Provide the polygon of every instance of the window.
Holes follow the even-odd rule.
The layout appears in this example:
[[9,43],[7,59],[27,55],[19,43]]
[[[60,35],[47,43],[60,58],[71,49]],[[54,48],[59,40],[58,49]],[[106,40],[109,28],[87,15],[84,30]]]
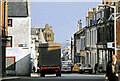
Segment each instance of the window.
[[8,27],[12,27],[12,19],[8,19]]
[[51,37],[51,34],[48,33],[48,37]]
[[8,36],[6,43],[6,47],[12,47],[12,36]]
[[6,70],[15,70],[15,57],[6,57]]

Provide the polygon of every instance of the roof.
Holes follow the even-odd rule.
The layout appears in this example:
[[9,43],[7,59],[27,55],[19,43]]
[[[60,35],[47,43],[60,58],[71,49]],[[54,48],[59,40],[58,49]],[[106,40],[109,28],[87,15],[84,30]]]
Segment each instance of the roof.
[[28,15],[28,7],[27,2],[8,2],[8,17],[22,17],[20,16],[24,17],[27,17]]
[[86,27],[83,28],[75,33],[76,34],[78,34],[84,31],[85,29],[86,31]]
[[39,28],[38,29],[40,33],[40,29],[42,30],[42,32],[46,29],[44,28]]
[[44,28],[33,27],[32,29],[31,27],[31,35],[36,35],[36,31],[37,29],[40,33],[40,29],[42,32],[46,29]]

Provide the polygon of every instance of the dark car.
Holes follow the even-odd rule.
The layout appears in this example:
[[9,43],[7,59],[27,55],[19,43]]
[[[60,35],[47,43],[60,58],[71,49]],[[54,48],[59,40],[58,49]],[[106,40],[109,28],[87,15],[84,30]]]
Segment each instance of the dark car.
[[84,64],[80,66],[79,69],[79,73],[91,73],[92,75],[92,68],[90,64]]

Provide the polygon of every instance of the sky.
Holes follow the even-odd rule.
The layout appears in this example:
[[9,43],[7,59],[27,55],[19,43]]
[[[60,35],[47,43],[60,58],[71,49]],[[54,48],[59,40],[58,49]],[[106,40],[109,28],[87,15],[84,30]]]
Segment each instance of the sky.
[[86,24],[86,17],[88,9],[89,8],[96,8],[97,5],[101,3],[99,2],[31,2],[31,14],[32,24],[32,28],[35,24],[39,27],[43,27],[41,28],[45,27],[45,24],[49,24],[49,26],[52,26],[52,29],[55,35],[54,37],[55,43],[59,43],[68,42],[65,40],[69,40],[69,43],[72,36],[73,38],[73,34],[77,31],[77,26],[78,20],[82,19],[82,26],[84,27]]

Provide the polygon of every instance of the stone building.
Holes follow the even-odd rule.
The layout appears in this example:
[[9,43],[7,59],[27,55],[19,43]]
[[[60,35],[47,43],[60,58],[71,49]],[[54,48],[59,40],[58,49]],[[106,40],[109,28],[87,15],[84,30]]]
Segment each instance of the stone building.
[[90,26],[92,27],[87,27],[86,30],[86,36],[85,34],[86,38],[86,42],[85,40],[86,44],[86,47],[85,45],[86,48],[85,47],[86,50],[86,56],[87,62],[85,63],[90,64],[91,64],[93,68],[94,66],[97,61],[97,50],[96,46],[97,40],[97,31],[96,26]]
[[44,37],[46,41],[46,42],[50,42],[50,43],[54,42],[54,34],[52,30],[52,26],[49,27],[48,23],[47,25],[46,23],[45,28],[43,32]]
[[22,0],[19,2],[8,2],[8,38],[6,39],[9,39],[6,44],[6,74],[9,75],[30,76],[31,70],[31,47],[30,49],[31,41],[31,18],[30,5],[29,0],[23,1]]
[[[92,60],[89,60],[89,63],[92,64],[93,68],[96,62],[97,63],[99,64],[99,68],[100,66],[102,69],[102,71],[106,71],[106,65],[108,61],[112,59],[111,55],[112,56],[114,53],[115,55],[115,51],[114,48],[110,48],[108,47],[108,43],[113,43],[115,42],[114,35],[115,34],[114,31],[114,17],[110,15],[114,13],[114,9],[113,9],[105,4],[104,3],[104,7],[103,5],[99,5],[98,4],[99,8],[93,15],[92,20],[92,25],[88,26],[88,28],[86,34],[87,38],[91,41],[87,41],[88,45],[90,42],[90,47],[91,48],[87,47],[90,54],[90,59]],[[111,3],[106,3],[110,5],[116,6],[116,11],[117,9],[116,13],[119,12],[119,5],[118,7],[119,2],[112,2],[114,3],[109,4]],[[119,17],[117,20],[117,27],[118,29],[119,27],[118,23],[119,21]],[[117,28],[117,32],[120,32],[119,31]],[[117,35],[118,38],[119,35],[119,33]],[[118,39],[116,40],[120,41]],[[89,34],[90,32],[90,36]],[[118,53],[117,55],[119,55]]]
[[[102,2],[104,3],[97,6],[97,7],[92,9],[90,8],[87,14],[86,21],[86,27],[81,29],[80,31],[83,30],[85,31],[85,47],[86,55],[85,60],[86,58],[86,63],[91,64],[93,69],[94,69],[96,63],[100,64],[99,65],[99,72],[104,71],[102,72],[106,71],[106,65],[108,61],[112,60],[112,55],[115,54],[115,41],[116,39],[116,44],[118,60],[120,60],[120,50],[119,52],[120,44],[119,37],[120,35],[119,26],[120,21],[119,14],[117,14],[116,25],[116,37],[115,39],[114,24],[115,26],[114,20],[114,16],[112,15],[114,12],[114,8],[108,7],[111,6],[116,6],[116,13],[119,13],[120,11],[120,1],[116,2]],[[79,59],[80,59],[81,52],[80,49],[80,44],[81,42],[80,37],[81,33],[78,31],[79,33],[76,32],[74,35],[74,54],[77,55],[75,54],[79,55]],[[111,45],[111,47],[109,47],[109,42]],[[77,57],[74,58],[77,59]],[[81,61],[77,61],[79,62]]]
[[85,64],[86,62],[86,55],[85,44],[86,46],[85,41],[85,33],[86,27],[84,27],[84,28],[80,30],[74,34],[74,46],[75,44],[74,50],[76,50],[75,53],[75,57],[74,55],[76,63],[78,63]]
[[[86,62],[86,56],[85,43],[85,33],[86,27],[82,28],[82,25],[81,20],[80,21],[81,24],[78,26],[81,26],[77,28],[80,30],[76,30],[78,31],[74,34],[74,63],[78,63],[85,64]],[[79,24],[79,20],[78,23]],[[72,47],[73,49],[73,46]]]
[[71,37],[71,60],[73,66],[74,64],[74,38]]

